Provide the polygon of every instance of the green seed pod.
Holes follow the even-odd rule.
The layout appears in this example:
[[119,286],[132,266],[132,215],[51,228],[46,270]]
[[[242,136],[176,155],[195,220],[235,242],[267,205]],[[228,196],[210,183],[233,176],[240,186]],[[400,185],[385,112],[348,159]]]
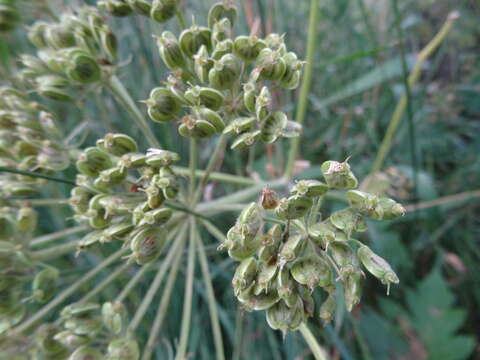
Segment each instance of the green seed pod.
[[304,196],[314,198],[325,195],[329,189],[328,185],[316,180],[302,180],[297,182],[295,186],[292,188],[291,193],[295,195]]
[[261,71],[260,77],[265,80],[276,81],[281,81],[286,71],[286,63],[279,53],[269,48],[263,48],[260,52],[257,58],[256,65]]
[[315,224],[309,227],[309,238],[318,246],[323,250],[326,250],[331,242],[336,240],[339,241],[348,241],[347,236],[341,231],[334,227],[332,223],[328,220]]
[[137,153],[129,153],[122,156],[118,163],[118,166],[127,168],[128,169],[134,168],[138,168],[146,165],[146,161],[147,157],[145,154]]
[[69,203],[72,207],[75,212],[81,214],[85,213],[88,209],[90,199],[95,195],[91,191],[86,188],[77,186],[72,189],[70,195]]
[[45,37],[46,30],[49,25],[45,22],[41,21],[36,21],[29,29],[27,36],[30,42],[37,48],[43,48],[47,46],[47,43]]
[[286,69],[285,73],[279,83],[280,86],[289,89],[293,89],[297,87],[299,83],[300,79],[301,70],[303,66],[303,62],[299,61],[296,54],[291,51],[283,56],[286,64]]
[[138,344],[135,340],[126,338],[121,338],[113,340],[109,343],[108,348],[108,352],[106,358],[108,360],[136,360],[140,359],[140,352]]
[[282,198],[279,203],[275,210],[275,215],[282,219],[287,220],[291,220],[300,218],[306,215],[310,208],[312,207],[313,203],[312,199],[304,196],[293,195],[287,198]]
[[291,235],[281,248],[279,253],[277,263],[282,267],[288,262],[295,260],[305,247],[306,242],[304,237],[300,234],[294,234],[296,235]]
[[363,232],[367,230],[367,225],[363,217],[356,212],[350,208],[347,208],[342,210],[332,213],[330,217],[330,221],[337,229],[341,230],[346,233],[348,238],[354,232]]
[[220,133],[220,132],[224,131],[225,125],[220,115],[216,112],[208,108],[204,107],[200,107],[200,108],[195,109],[195,111],[199,118],[203,119],[207,121],[212,125],[215,127],[216,131]]
[[[270,109],[269,109],[271,105],[272,101],[272,98],[269,90],[268,87],[264,86],[261,91],[255,102],[255,113],[258,121],[263,121],[268,116]],[[281,118],[278,120],[282,120]]]
[[381,197],[383,198],[380,198],[378,204],[378,208],[381,208],[383,213],[383,220],[392,220],[405,215],[406,211],[404,207],[400,204],[391,199],[385,197]]
[[160,23],[163,23],[174,17],[177,10],[178,0],[154,0],[151,8],[150,17],[154,20]]
[[45,323],[40,326],[36,331],[35,336],[35,342],[38,347],[44,352],[49,355],[55,355],[61,353],[64,355],[65,349],[63,345],[58,341],[54,339],[55,335],[59,332],[60,328],[56,325],[52,323]]
[[139,222],[138,226],[149,225],[156,225],[156,226],[165,224],[171,217],[172,215],[172,210],[168,208],[159,208],[155,209],[145,213],[143,219]]
[[275,191],[265,188],[262,192],[260,200],[260,203],[263,208],[263,209],[270,210],[274,209],[278,206],[279,200],[278,196]]
[[99,241],[102,243],[111,242],[113,239],[118,238],[124,238],[129,235],[129,233],[133,230],[134,226],[130,221],[123,221],[123,222],[109,226],[107,229],[103,230]]
[[97,4],[98,8],[109,13],[111,15],[119,17],[124,17],[132,14],[133,10],[130,5],[125,1],[127,0],[102,0],[104,1],[99,1]]
[[346,307],[349,312],[351,312],[354,306],[360,302],[361,298],[362,282],[362,275],[358,273],[354,273],[347,276],[346,277],[343,284],[344,286],[344,294]]
[[270,115],[266,117],[261,126],[261,140],[265,143],[270,144],[276,141],[282,134],[283,130],[286,126],[288,121],[286,114],[280,111],[277,111]]
[[281,226],[279,224],[275,224],[262,238],[262,244],[263,246],[259,249],[258,254],[258,259],[266,263],[275,263],[277,259],[278,250],[282,241],[283,233]]
[[104,358],[103,353],[102,355],[101,351],[96,348],[86,345],[84,345],[79,347],[72,353],[68,359],[69,360],[100,360]]
[[46,303],[55,295],[55,291],[57,287],[57,283],[59,278],[59,271],[54,268],[50,267],[41,271],[36,274],[32,283],[32,299],[37,302],[42,303]]
[[164,195],[166,199],[171,200],[175,199],[179,191],[179,185],[178,180],[175,174],[171,168],[167,167],[162,167],[159,172],[159,178],[155,182],[162,190]]
[[181,105],[176,96],[174,96],[170,90],[166,88],[156,88],[151,91],[149,99],[145,101],[148,107],[148,113],[151,119],[156,122],[163,123],[168,122],[174,119],[179,114],[181,109]]
[[151,11],[151,5],[150,1],[146,0],[127,0],[127,1],[136,13],[137,13],[144,16],[149,16]]
[[213,60],[220,60],[223,56],[228,54],[232,54],[233,50],[233,41],[230,39],[226,39],[217,43],[216,43],[215,47],[212,52],[211,57]]
[[87,176],[92,177],[97,177],[102,170],[105,170],[113,166],[113,163],[110,155],[96,147],[89,147],[80,154],[76,164],[78,171]]
[[136,152],[138,148],[136,143],[134,139],[127,135],[123,134],[118,134],[108,133],[101,139],[96,142],[96,146],[101,149],[113,155],[117,156],[121,156],[127,153]]
[[256,142],[259,138],[261,134],[260,130],[255,130],[257,131],[247,132],[243,133],[243,134],[236,138],[234,142],[232,143],[231,148],[233,150],[238,150],[243,149],[247,147],[249,147],[256,143]]
[[336,302],[335,293],[330,293],[327,298],[322,304],[319,311],[319,316],[324,322],[326,324],[330,323],[333,319],[333,316],[335,312],[336,308]]
[[292,121],[287,121],[286,127],[282,130],[281,136],[285,138],[292,138],[300,136],[302,132],[302,125],[296,122]]
[[294,279],[300,284],[308,286],[312,290],[318,286],[325,287],[329,286],[333,284],[333,274],[328,263],[318,256],[319,255],[311,254],[298,259],[292,266],[290,272]]
[[56,334],[53,339],[57,341],[68,348],[74,348],[88,344],[88,343],[92,341],[87,337],[74,334],[72,331],[66,330]]
[[276,50],[283,46],[284,46],[284,35],[280,35],[276,33],[269,33],[265,39],[265,42],[270,49]]
[[399,279],[388,263],[382,258],[374,253],[368,246],[362,245],[357,251],[357,255],[360,260],[367,270],[373,275],[379,279],[382,283],[387,285],[387,294],[389,293],[390,283],[397,284],[399,283]]
[[313,317],[315,312],[315,300],[313,299],[312,292],[308,287],[303,285],[297,284],[297,290],[303,302],[304,314],[307,317]]
[[186,91],[184,95],[186,100],[192,105],[201,105],[215,111],[219,109],[224,103],[224,98],[223,94],[219,91],[215,89],[204,87],[195,86]]
[[210,85],[215,88],[221,90],[226,90],[232,88],[237,81],[240,74],[240,66],[239,62],[237,58],[231,54],[226,54],[219,59],[221,60],[215,61],[214,65],[209,72],[208,76]]
[[253,202],[246,206],[242,211],[237,219],[237,224],[246,225],[248,228],[248,235],[252,237],[256,236],[258,232],[263,224],[262,212],[260,208],[257,203]]
[[256,121],[257,120],[253,117],[241,117],[235,119],[228,124],[225,128],[223,132],[224,134],[231,135],[236,135],[242,133],[251,129],[254,123],[255,125]]
[[95,244],[101,240],[103,235],[103,231],[97,230],[98,231],[93,231],[89,233],[79,241],[79,243],[77,247],[77,253],[81,253],[80,252],[85,250],[89,247]]
[[177,40],[173,33],[168,31],[164,31],[161,36],[157,38],[157,47],[158,45],[160,55],[163,61],[168,68],[171,69],[183,68],[185,65],[185,60]]
[[209,53],[212,49],[211,38],[211,30],[205,27],[200,27],[196,25],[193,25],[188,29],[183,30],[179,38],[179,42],[181,50],[187,57],[191,57],[196,54],[200,49],[202,45],[205,45]]
[[265,310],[271,307],[280,300],[277,291],[273,289],[267,293],[262,293],[258,295],[254,295],[254,290],[255,284],[252,284],[251,286],[244,290],[239,293],[237,297],[238,299],[246,309],[247,311],[251,311],[255,310],[257,311],[261,310]]
[[154,260],[158,257],[166,243],[167,231],[162,227],[146,227],[137,233],[132,240],[130,246],[132,253],[132,258],[140,265],[146,264]]
[[150,208],[153,209],[157,208],[163,204],[165,200],[165,197],[161,189],[157,185],[153,184],[151,184],[146,188],[145,192],[147,195],[147,202]]
[[233,49],[233,53],[238,57],[247,63],[254,62],[257,58],[261,50],[267,47],[264,41],[257,38],[257,37],[253,35],[251,36],[238,36],[234,41]]
[[368,217],[379,220],[383,218],[383,207],[378,206],[379,198],[375,195],[356,190],[349,190],[346,195],[349,202],[352,207],[361,214]]
[[111,218],[109,217],[107,213],[104,209],[98,210],[94,210],[90,209],[86,214],[90,226],[95,229],[104,229],[109,226],[111,222]]
[[266,314],[266,318],[269,325],[272,329],[279,330],[285,335],[287,331],[295,331],[304,322],[305,318],[303,307],[303,302],[299,296],[295,305],[289,308],[282,300],[276,304],[268,309]]
[[97,179],[95,179],[94,184],[96,188],[104,190],[107,193],[112,186],[120,185],[127,177],[128,173],[126,168],[118,167],[112,167],[114,168],[107,169],[100,172]]
[[349,165],[346,161],[341,163],[334,161],[327,161],[322,164],[321,169],[323,175],[328,185],[333,188],[342,189],[352,189],[358,187],[358,181],[355,176],[351,170]]
[[278,87],[279,86],[285,89],[291,90],[295,89],[299,86],[301,79],[301,71],[297,70],[298,71],[293,71],[292,73],[286,72],[286,73],[278,83]]
[[45,33],[45,40],[48,45],[49,46],[55,49],[62,49],[74,47],[76,44],[76,40],[73,31],[68,27],[61,24],[51,24],[46,28]]
[[147,152],[145,163],[150,166],[157,167],[161,167],[170,166],[171,164],[180,160],[180,156],[176,153],[171,151],[158,149],[149,149]]
[[234,290],[235,295],[238,296],[239,293],[249,287],[255,279],[257,271],[257,260],[253,257],[249,257],[242,261],[238,266],[236,270],[233,278],[232,283]]
[[360,265],[356,254],[350,246],[346,242],[334,241],[329,244],[328,250],[329,249],[333,259],[340,269],[340,273],[339,275],[343,276],[360,271],[359,266]]
[[125,331],[127,326],[127,311],[124,305],[120,302],[107,302],[103,304],[101,309],[103,322],[104,326],[113,334],[118,335]]
[[215,23],[212,29],[212,43],[215,49],[218,43],[227,39],[231,36],[232,24],[231,24],[229,19],[225,18],[222,19]]
[[202,45],[196,54],[193,56],[194,60],[194,69],[196,74],[202,83],[206,83],[208,80],[208,74],[214,63],[212,59],[209,56],[207,48],[205,45]]
[[296,290],[295,282],[293,278],[290,273],[290,269],[285,266],[279,270],[276,281],[277,281],[276,288],[280,297],[286,303],[288,307],[293,307],[297,301],[298,297]]
[[33,209],[29,207],[23,207],[21,208],[20,208],[17,214],[17,228],[19,231],[26,232],[33,232],[35,229],[37,225],[38,219],[38,213]]
[[272,286],[274,283],[275,278],[279,269],[275,263],[271,264],[265,263],[261,263],[258,271],[253,292],[257,296],[264,292],[267,293],[271,290]]
[[69,79],[83,84],[86,84],[98,81],[101,79],[101,70],[96,60],[87,53],[79,49],[69,50],[68,55],[68,64],[65,69],[65,73]]
[[256,103],[256,87],[254,83],[247,82],[243,87],[243,99],[244,105],[247,111],[251,113],[255,113]]
[[245,225],[236,225],[227,231],[227,239],[222,245],[228,249],[229,256],[235,260],[241,261],[250,257],[254,255],[261,245],[262,244],[261,237],[259,236],[252,237],[252,236],[248,234],[249,228]]
[[213,136],[217,133],[217,129],[213,124],[206,120],[197,118],[194,116],[190,115],[186,116],[182,119],[182,123],[179,127],[179,133],[181,136],[198,139],[208,138]]
[[211,29],[212,27],[223,18],[227,18],[233,27],[237,16],[237,9],[231,1],[224,1],[222,2],[218,2],[213,5],[210,9],[208,15],[208,25]]
[[118,43],[117,39],[115,35],[112,31],[107,28],[102,28],[102,30],[100,33],[100,43],[102,47],[102,48],[106,53],[110,59],[112,61],[116,61],[117,57],[118,49]]

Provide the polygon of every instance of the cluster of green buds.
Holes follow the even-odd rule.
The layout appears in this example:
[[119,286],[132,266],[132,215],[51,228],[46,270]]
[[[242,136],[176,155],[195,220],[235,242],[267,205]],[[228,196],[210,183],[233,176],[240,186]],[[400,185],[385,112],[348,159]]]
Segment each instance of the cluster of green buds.
[[127,135],[110,133],[96,142],[96,146],[87,148],[80,154],[76,166],[79,173],[76,180],[77,186],[72,189],[70,203],[74,210],[77,221],[86,221],[94,230],[80,242],[79,251],[97,242],[103,243],[118,239],[124,240],[131,250],[131,259],[140,264],[145,264],[155,259],[160,253],[166,243],[167,233],[165,225],[172,215],[172,210],[164,205],[167,200],[174,200],[179,190],[179,180],[170,165],[180,159],[178,154],[165,150],[151,149],[145,154],[137,152],[137,143]]
[[184,29],[178,38],[171,32],[165,31],[157,39],[160,55],[164,63],[171,71],[164,86],[153,89],[145,102],[148,107],[149,116],[155,122],[166,123],[179,118],[179,133],[183,136],[193,138],[208,138],[220,133],[236,136],[230,148],[237,149],[248,147],[259,141],[269,144],[281,137],[294,137],[300,134],[301,126],[294,122],[289,121],[286,114],[273,108],[272,88],[295,89],[299,84],[303,62],[298,60],[296,54],[287,50],[282,36],[271,34],[264,39],[253,36],[238,36],[232,39],[232,28],[236,19],[237,11],[230,0],[214,4],[208,13],[208,27],[193,24],[190,28]]
[[[69,166],[70,162],[69,155],[63,143],[63,135],[56,123],[55,117],[38,103],[30,101],[24,93],[12,88],[0,88],[0,166],[47,175],[57,171],[63,170]],[[36,186],[45,181],[38,178],[24,175],[1,173],[0,178],[0,194],[5,197],[14,196],[28,196],[36,191]]]
[[8,32],[14,29],[20,20],[20,15],[16,6],[15,3],[16,0],[0,0],[0,33],[4,32]]
[[98,7],[103,10],[114,16],[123,17],[135,14],[149,17],[156,22],[163,23],[175,16],[180,2],[179,0],[152,0],[154,1],[146,0],[102,0],[97,3]]
[[35,335],[35,345],[31,352],[35,359],[84,360],[106,359],[111,360],[138,360],[140,355],[139,346],[135,340],[127,336],[126,331],[128,323],[128,316],[125,306],[118,302],[108,302],[101,305],[94,303],[76,303],[69,305],[62,310],[60,318],[61,324],[46,323],[38,328]]
[[88,7],[78,8],[74,13],[64,13],[58,22],[50,23],[42,21],[36,22],[30,29],[28,36],[31,43],[38,49],[36,56],[23,55],[21,59],[25,67],[21,72],[22,78],[31,82],[38,93],[50,99],[61,101],[73,101],[72,89],[100,81],[104,75],[112,71],[112,67],[117,61],[117,41],[115,36],[96,8]]
[[[246,310],[266,310],[267,323],[274,329],[279,329],[283,332],[297,329],[307,318],[315,315],[315,302],[311,294],[317,287],[325,291],[325,300],[319,307],[318,316],[326,322],[331,321],[336,307],[336,289],[340,281],[343,288],[346,307],[350,311],[359,303],[364,275],[361,265],[388,287],[399,282],[398,277],[387,262],[358,240],[353,238],[352,234],[367,231],[366,218],[377,220],[392,220],[406,213],[404,208],[393,200],[356,190],[358,183],[347,162],[326,161],[321,168],[325,183],[315,180],[303,180],[296,183],[286,197],[279,199],[274,191],[265,189],[259,203],[251,203],[241,213],[219,248],[228,249],[229,257],[240,262],[237,268],[232,282],[235,295]],[[335,212],[318,222],[320,204],[330,189],[345,190],[350,207]],[[270,223],[268,230],[265,223]]]

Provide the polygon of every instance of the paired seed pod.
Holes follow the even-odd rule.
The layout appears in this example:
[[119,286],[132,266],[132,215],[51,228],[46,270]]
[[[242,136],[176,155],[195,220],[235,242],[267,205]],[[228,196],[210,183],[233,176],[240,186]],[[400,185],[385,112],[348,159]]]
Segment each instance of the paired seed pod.
[[113,155],[117,156],[121,156],[128,153],[132,152],[136,152],[138,148],[136,142],[130,137],[126,135],[122,134],[116,134],[108,133],[101,139],[96,142],[96,146],[101,149]]
[[187,57],[191,57],[197,53],[200,49],[202,45],[206,45],[205,46],[209,52],[212,50],[211,37],[211,29],[194,25],[188,29],[185,29],[181,34],[179,38],[179,42],[181,50]]
[[145,101],[148,107],[148,113],[151,119],[156,122],[163,123],[168,122],[172,120],[179,114],[181,109],[181,105],[176,96],[174,96],[170,90],[166,88],[156,88],[151,91],[149,99]]
[[158,45],[160,55],[163,61],[168,68],[174,70],[172,69],[183,68],[185,65],[185,60],[182,51],[178,42],[174,34],[168,31],[164,31],[161,36],[157,38],[157,47]]
[[333,273],[327,262],[315,254],[311,254],[298,259],[292,266],[290,271],[294,279],[299,283],[308,286],[312,291],[316,286],[325,287],[333,285]]
[[152,261],[158,257],[166,243],[166,239],[167,231],[162,227],[146,227],[138,232],[133,238],[130,246],[132,253],[132,258],[140,265],[146,264]]
[[238,82],[238,77],[240,74],[240,65],[237,59],[231,54],[226,54],[216,61],[213,66],[208,75],[209,82],[211,86],[219,90],[226,90],[232,87],[237,80]]
[[306,215],[310,208],[312,207],[313,203],[312,199],[304,196],[293,195],[289,197],[281,199],[278,205],[275,209],[275,215],[282,219],[287,220],[291,220],[300,218]]
[[233,2],[229,1],[219,2],[214,4],[210,9],[208,15],[208,24],[209,28],[213,28],[216,23],[225,18],[227,18],[232,26],[234,25],[237,15],[237,8],[233,4]]
[[353,173],[350,168],[350,166],[346,161],[341,163],[334,161],[325,161],[321,166],[321,170],[326,182],[331,188],[344,189],[352,189],[358,187],[358,181]]
[[160,23],[164,23],[173,17],[174,17],[177,10],[178,4],[178,0],[154,0],[151,7],[150,16],[152,19]]
[[373,275],[379,279],[382,283],[387,285],[387,295],[389,292],[389,288],[391,283],[396,284],[400,283],[398,277],[387,262],[382,258],[374,253],[368,246],[362,245],[357,251],[358,257],[367,270]]

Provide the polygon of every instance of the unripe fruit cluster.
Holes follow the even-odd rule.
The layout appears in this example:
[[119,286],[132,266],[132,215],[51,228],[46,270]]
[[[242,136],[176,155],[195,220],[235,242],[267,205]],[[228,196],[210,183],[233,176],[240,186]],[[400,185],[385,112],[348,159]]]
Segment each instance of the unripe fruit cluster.
[[166,242],[167,231],[165,225],[172,215],[172,210],[164,205],[165,201],[175,199],[179,189],[178,179],[170,165],[179,159],[178,154],[169,151],[152,149],[146,154],[138,153],[136,141],[124,134],[108,134],[102,139],[98,140],[96,146],[85,149],[80,155],[76,164],[79,174],[77,178],[77,187],[72,189],[70,203],[76,213],[75,218],[79,221],[86,221],[94,229],[80,242],[79,251],[99,242],[107,242],[120,238],[132,250],[131,259],[140,264],[145,264],[155,259],[160,253]]
[[180,120],[179,133],[183,136],[193,138],[208,138],[220,133],[236,136],[231,145],[231,149],[240,149],[250,146],[259,141],[269,144],[281,137],[294,137],[300,134],[301,126],[294,122],[289,121],[286,114],[274,108],[271,88],[295,89],[299,83],[303,64],[293,52],[288,52],[282,37],[276,34],[271,34],[264,39],[253,36],[242,36],[232,37],[232,30],[238,12],[229,0],[214,4],[208,13],[208,27],[194,24],[181,32],[178,38],[171,32],[165,31],[157,39],[160,55],[165,65],[171,72],[164,86],[153,89],[145,102],[151,119],[156,122],[166,123],[176,119]]
[[154,1],[146,0],[102,0],[97,3],[98,7],[114,16],[123,17],[135,14],[149,17],[156,22],[163,23],[175,16],[180,0],[152,0]]
[[30,42],[38,49],[36,56],[28,55],[23,55],[21,59],[25,67],[20,74],[23,79],[30,82],[39,94],[48,98],[59,101],[72,101],[74,97],[72,89],[96,82],[102,79],[103,72],[116,63],[117,57],[117,39],[103,18],[95,8],[89,7],[78,8],[75,13],[64,13],[58,22],[50,23],[39,21],[32,26],[28,35]]
[[[226,241],[220,245],[220,249],[227,249],[230,257],[240,262],[237,268],[232,282],[235,295],[246,310],[266,310],[267,323],[274,329],[279,329],[283,332],[297,329],[307,318],[315,315],[315,302],[311,293],[317,288],[322,288],[326,293],[324,302],[319,307],[318,316],[326,322],[332,321],[336,305],[336,290],[338,283],[342,284],[346,306],[349,312],[360,301],[362,280],[365,276],[361,266],[388,286],[392,283],[396,284],[400,281],[389,264],[370,249],[351,235],[368,230],[365,217],[377,220],[391,220],[403,215],[405,211],[401,205],[392,200],[356,190],[358,183],[347,162],[326,161],[321,168],[326,184],[316,180],[303,180],[296,183],[287,197],[279,199],[272,190],[265,190],[260,200],[260,204],[252,203],[243,210],[234,226],[228,231]],[[318,223],[319,204],[330,189],[345,190],[350,207],[335,212]],[[265,218],[265,212],[270,212],[278,219]],[[265,232],[265,221],[275,223]]]

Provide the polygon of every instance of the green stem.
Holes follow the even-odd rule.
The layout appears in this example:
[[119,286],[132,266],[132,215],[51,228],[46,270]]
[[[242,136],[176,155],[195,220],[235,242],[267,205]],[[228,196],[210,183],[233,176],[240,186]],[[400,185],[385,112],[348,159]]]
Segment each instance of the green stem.
[[175,360],[184,360],[186,357],[190,327],[192,304],[193,285],[195,265],[195,236],[196,236],[194,224],[195,220],[194,218],[190,218],[190,231],[189,250],[184,297],[182,322],[179,343]]
[[[222,173],[220,172],[210,172],[209,179],[225,183],[230,183],[240,185],[245,185],[249,186],[256,185],[258,182],[251,178]],[[186,168],[182,167],[177,167],[173,166],[174,171],[180,175],[190,175],[190,170]],[[196,178],[201,178],[205,176],[205,170],[196,170],[195,175]]]
[[58,178],[46,175],[28,171],[23,171],[8,167],[0,166],[0,173],[5,172],[17,174],[38,178],[46,179],[51,181],[63,183],[75,186],[76,185],[74,181]]
[[81,225],[74,227],[63,230],[53,233],[38,237],[34,239],[30,242],[30,246],[33,247],[47,244],[54,241],[62,238],[65,237],[76,234],[80,232],[87,231],[90,227],[87,225]]
[[78,245],[78,241],[73,241],[67,243],[47,248],[47,249],[32,252],[31,255],[34,260],[44,262],[64,255],[69,253],[75,249],[76,249]]
[[196,235],[196,242],[198,249],[200,264],[205,286],[207,293],[208,303],[210,315],[210,319],[212,328],[217,360],[225,360],[224,351],[223,340],[220,326],[216,300],[211,277],[208,265],[208,262],[204,246],[195,224],[194,223]]
[[[306,62],[305,71],[303,75],[302,84],[300,91],[296,116],[296,120],[299,124],[303,124],[308,104],[308,96],[311,84],[314,61],[315,49],[317,37],[317,24],[319,9],[319,0],[311,0],[309,14],[309,22],[307,44]],[[294,166],[298,155],[300,144],[300,137],[297,137],[292,140],[285,173],[287,178],[291,178],[293,176]]]
[[329,358],[328,357],[325,350],[319,345],[315,337],[311,331],[309,329],[305,323],[301,324],[299,329],[301,333],[311,350],[316,360],[326,360]]
[[179,10],[177,10],[175,14],[177,18],[179,25],[181,29],[182,30],[186,28],[186,22],[182,12]]
[[17,202],[20,206],[26,203],[30,206],[58,206],[69,205],[69,203],[70,199],[58,198],[53,198],[49,199],[12,199]]
[[202,220],[202,222],[207,231],[215,238],[221,243],[223,243],[224,242],[226,237],[224,233],[219,229],[211,222],[207,220]]
[[63,291],[56,297],[32,316],[18,326],[11,330],[10,335],[17,335],[30,328],[49,313],[49,312],[62,303],[69,297],[75,293],[85,284],[89,283],[98,273],[117,260],[126,253],[128,249],[119,249],[99,264],[93,269],[88,272],[69,287]]
[[117,99],[126,109],[130,113],[132,117],[143,134],[146,138],[149,145],[156,148],[162,148],[159,142],[149,125],[126,89],[121,82],[116,76],[112,76],[105,84],[108,89],[114,94]]
[[[454,12],[449,15],[446,21],[440,30],[436,35],[420,52],[417,57],[417,60],[411,73],[408,79],[408,86],[411,90],[417,82],[420,76],[423,65],[428,58],[438,47],[446,37],[450,31],[455,21],[458,17],[458,13]],[[371,170],[370,175],[380,171],[383,166],[386,157],[392,146],[393,139],[407,105],[408,99],[407,94],[404,94],[397,105],[393,114],[379,150]]]
[[130,292],[135,286],[142,278],[145,273],[156,263],[152,262],[143,266],[138,270],[133,278],[129,280],[129,281],[125,287],[119,295],[117,296],[116,301],[121,302],[127,297]]
[[191,138],[189,144],[189,162],[190,178],[189,195],[190,199],[191,200],[193,205],[193,198],[195,191],[196,183],[195,178],[196,180],[197,158],[197,143],[196,139]]

